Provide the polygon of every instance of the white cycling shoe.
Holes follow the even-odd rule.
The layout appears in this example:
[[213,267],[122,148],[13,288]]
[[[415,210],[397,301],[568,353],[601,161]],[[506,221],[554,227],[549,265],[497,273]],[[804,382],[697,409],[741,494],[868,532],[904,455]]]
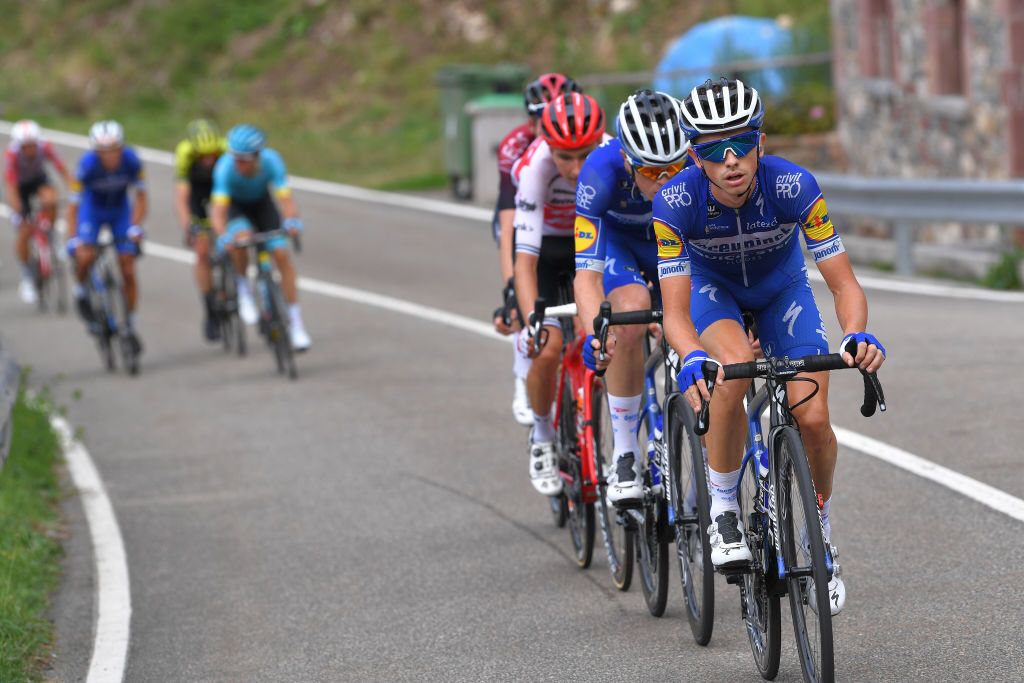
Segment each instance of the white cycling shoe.
[[526,426],[532,425],[534,421],[532,409],[530,408],[526,386],[526,382],[524,378],[516,377],[515,382],[514,395],[512,403],[512,412],[517,423]]
[[562,492],[563,482],[557,466],[553,442],[530,442],[530,459],[529,470],[531,482],[536,490],[543,495],[552,496],[558,495]]
[[19,297],[24,304],[33,304],[37,302],[38,298],[38,294],[35,286],[31,279],[27,278],[22,278],[19,285],[18,291]]
[[247,292],[238,292],[238,314],[243,323],[247,325],[255,325],[259,316],[256,306],[251,293]]
[[291,346],[297,352],[303,352],[307,350],[311,347],[311,339],[301,322],[293,320],[289,330]]
[[742,522],[738,518],[736,512],[729,510],[717,516],[714,522],[708,528],[709,543],[711,548],[711,559],[715,568],[720,570],[736,568],[749,564],[752,560],[752,555],[746,541]]
[[633,453],[626,453],[617,459],[613,470],[606,476],[607,492],[607,499],[614,505],[624,506],[641,502],[643,498],[643,487],[637,464]]
[[[845,584],[841,576],[841,565],[837,562],[838,552],[834,546],[831,547],[833,562],[833,575],[828,584],[828,590],[831,616],[834,616],[840,613],[845,606],[846,598],[846,593]],[[816,614],[818,613],[815,586],[812,580],[810,584],[808,594],[808,605]]]

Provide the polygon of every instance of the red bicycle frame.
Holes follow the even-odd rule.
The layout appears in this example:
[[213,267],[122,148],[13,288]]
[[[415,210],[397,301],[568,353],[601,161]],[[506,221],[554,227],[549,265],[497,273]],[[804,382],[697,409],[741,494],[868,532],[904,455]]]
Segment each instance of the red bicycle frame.
[[[592,503],[597,501],[598,491],[593,456],[594,434],[591,396],[596,383],[603,381],[584,365],[582,357],[583,337],[568,342],[564,350],[558,376],[556,399],[555,424],[560,424],[560,418],[564,409],[565,386],[568,381],[575,404],[577,451],[580,462],[583,502]],[[567,485],[572,485],[572,475],[564,470],[560,472]]]
[[49,278],[53,271],[52,261],[53,257],[50,239],[50,232],[53,228],[53,223],[49,219],[33,217],[29,218],[30,238],[35,246],[38,263],[38,274],[41,281]]

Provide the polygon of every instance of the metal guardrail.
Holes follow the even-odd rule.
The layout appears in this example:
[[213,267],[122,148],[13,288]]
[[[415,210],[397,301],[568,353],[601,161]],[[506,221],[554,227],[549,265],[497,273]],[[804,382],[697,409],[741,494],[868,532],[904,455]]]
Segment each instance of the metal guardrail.
[[871,178],[829,173],[814,173],[827,199],[830,214],[866,217],[893,222],[896,250],[895,271],[902,275],[912,275],[914,271],[913,258],[914,229],[924,223],[952,223],[1024,225],[1024,181],[985,181],[969,179],[929,179]]
[[11,356],[0,347],[0,469],[5,464],[9,452],[12,434],[12,411],[17,395],[19,383],[19,371]]

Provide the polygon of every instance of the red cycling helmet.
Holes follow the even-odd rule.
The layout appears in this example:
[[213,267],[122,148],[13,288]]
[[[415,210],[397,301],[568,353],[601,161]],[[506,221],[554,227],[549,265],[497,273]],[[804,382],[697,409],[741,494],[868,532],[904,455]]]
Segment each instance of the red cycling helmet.
[[550,147],[561,149],[577,149],[601,142],[605,129],[605,117],[601,108],[593,97],[579,93],[569,93],[555,99],[546,106],[541,116],[541,134]]
[[524,102],[527,112],[532,116],[539,116],[548,102],[560,95],[573,92],[582,92],[580,86],[571,78],[556,72],[541,75],[526,86],[524,93]]

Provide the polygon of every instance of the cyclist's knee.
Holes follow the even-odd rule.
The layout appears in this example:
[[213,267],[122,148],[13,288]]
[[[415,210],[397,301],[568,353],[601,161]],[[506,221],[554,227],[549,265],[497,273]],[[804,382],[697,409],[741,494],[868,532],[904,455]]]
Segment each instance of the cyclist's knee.
[[625,325],[616,327],[612,329],[616,339],[616,349],[638,349],[645,334],[648,329],[643,325]]
[[831,425],[827,402],[816,397],[809,402],[799,408],[795,412],[801,431],[805,438],[820,446],[826,445],[834,436]]

